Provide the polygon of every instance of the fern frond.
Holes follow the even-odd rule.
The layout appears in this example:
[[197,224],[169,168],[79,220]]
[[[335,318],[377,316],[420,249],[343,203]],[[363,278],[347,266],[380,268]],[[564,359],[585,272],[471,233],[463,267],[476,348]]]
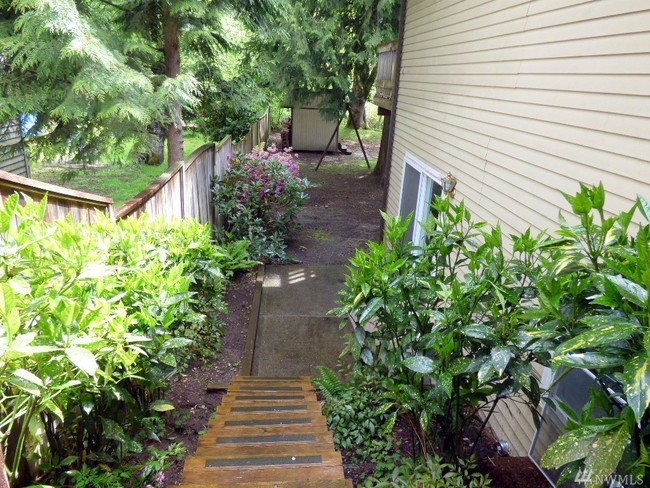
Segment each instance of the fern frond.
[[337,377],[336,373],[329,368],[324,366],[317,366],[320,376],[311,380],[314,384],[321,392],[327,402],[335,402],[339,400],[344,390],[344,386],[341,380]]

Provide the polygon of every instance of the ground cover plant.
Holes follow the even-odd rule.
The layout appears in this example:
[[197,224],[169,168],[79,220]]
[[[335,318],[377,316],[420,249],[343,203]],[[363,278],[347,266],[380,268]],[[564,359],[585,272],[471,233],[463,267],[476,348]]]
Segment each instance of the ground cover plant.
[[281,151],[274,144],[266,149],[261,147],[246,155],[238,154],[233,157],[223,179],[213,181],[213,200],[224,219],[223,228],[218,230],[219,238],[227,242],[234,240],[247,240],[250,244],[249,248],[251,256],[270,261],[285,261],[287,257],[285,251],[285,240],[288,233],[296,224],[296,217],[307,197],[306,192],[308,181],[299,177],[299,169],[296,156],[287,151]]
[[[355,329],[347,344],[358,370],[371,370],[381,388],[385,409],[410,421],[429,472],[432,452],[453,463],[474,452],[476,442],[499,401],[509,397],[527,403],[536,424],[541,421],[537,408],[542,398],[568,416],[567,431],[549,449],[541,462],[546,468],[566,466],[563,481],[586,471],[591,476],[590,487],[601,486],[611,474],[639,483],[646,481],[650,378],[649,316],[650,256],[650,203],[640,196],[632,209],[607,218],[604,210],[605,192],[602,185],[591,188],[584,186],[574,196],[566,195],[574,214],[571,225],[562,216],[557,236],[527,232],[506,238],[499,227],[473,221],[465,206],[441,198],[433,204],[430,219],[423,224],[425,239],[420,247],[403,240],[410,219],[386,218],[386,243],[368,243],[368,251],[359,251],[353,258],[338,314],[355,321]],[[541,389],[531,370],[533,361],[553,368],[559,381],[570,368],[587,368],[595,374],[598,386],[582,412],[576,412]],[[645,223],[630,225],[638,209]]]
[[[68,219],[49,224],[43,221],[45,202],[20,205],[16,194],[7,200],[0,211],[0,382],[0,437],[10,480],[18,487],[32,480],[60,485],[85,478],[91,486],[98,476],[111,479],[118,485],[139,484],[138,478],[119,470],[112,474],[111,467],[118,467],[129,454],[142,450],[145,439],[155,439],[160,428],[159,414],[174,408],[161,398],[170,377],[184,368],[191,358],[213,356],[219,350],[220,325],[208,317],[209,312],[220,305],[220,293],[226,280],[236,269],[251,266],[244,242],[215,247],[210,240],[211,229],[190,220],[148,222],[145,217],[118,222],[99,216],[94,224],[77,224]],[[172,452],[158,455],[143,477],[152,479],[157,466],[163,466]]]

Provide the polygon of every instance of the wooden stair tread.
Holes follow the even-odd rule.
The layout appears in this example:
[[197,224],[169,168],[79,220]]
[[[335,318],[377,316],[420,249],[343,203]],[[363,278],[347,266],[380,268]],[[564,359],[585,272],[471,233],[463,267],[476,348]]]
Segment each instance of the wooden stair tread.
[[232,484],[233,483],[225,484],[220,483],[206,484],[184,484],[178,485],[178,488],[225,488],[234,486],[244,488],[353,488],[352,480],[346,479],[341,480],[320,480],[312,481],[308,480],[294,481],[258,482],[248,482]]
[[[203,453],[192,456],[186,460],[185,466],[189,469],[240,469],[244,467],[247,469],[268,469],[272,468],[281,469],[292,469],[298,466],[342,466],[342,459],[339,453],[332,450],[328,452],[311,452],[288,454],[258,454],[250,456],[243,455],[235,456],[214,456]],[[224,463],[219,465],[215,463]],[[209,464],[213,462],[212,466]]]
[[320,404],[309,402],[265,402],[263,405],[258,402],[243,402],[239,403],[233,402],[223,403],[217,407],[216,411],[217,415],[246,414],[253,416],[256,415],[267,415],[273,413],[283,412],[290,413],[308,412],[320,415],[322,408]]
[[318,487],[349,488],[353,484],[344,478],[341,455],[335,450],[332,437],[309,377],[280,378],[248,377],[237,376],[226,389],[227,393],[216,411],[216,416],[209,421],[207,433],[199,438],[196,455],[186,458],[181,486],[199,488],[240,487],[259,488],[263,487],[306,488]]
[[[299,435],[306,440],[287,439],[285,434],[283,439],[273,439],[281,436],[270,434],[248,434],[241,436],[218,436],[209,432],[199,438],[198,446],[208,446],[231,445],[239,446],[252,445],[282,445],[286,444],[299,445],[313,443],[333,443],[332,435],[328,432],[318,432]],[[264,440],[245,440],[248,439],[264,439],[268,439],[266,443]]]
[[237,445],[225,444],[200,445],[197,449],[196,455],[205,456],[232,457],[251,456],[272,454],[283,455],[309,455],[324,452],[330,452],[335,449],[333,443],[329,442],[313,442],[309,443],[298,444],[284,443],[262,444]]
[[269,426],[292,425],[326,425],[326,420],[320,413],[300,412],[269,412],[264,415],[256,414],[234,412],[227,415],[218,414],[214,419],[210,420],[208,426],[214,426],[215,428],[230,427],[250,427]]
[[344,478],[343,468],[340,466],[297,466],[292,468],[283,467],[256,469],[245,469],[231,470],[211,468],[212,469],[192,470],[184,471],[183,480],[183,484],[196,482],[203,483],[209,482],[220,483],[230,483],[230,486],[235,483],[248,482],[263,482],[274,483],[278,481],[327,480],[335,480]]

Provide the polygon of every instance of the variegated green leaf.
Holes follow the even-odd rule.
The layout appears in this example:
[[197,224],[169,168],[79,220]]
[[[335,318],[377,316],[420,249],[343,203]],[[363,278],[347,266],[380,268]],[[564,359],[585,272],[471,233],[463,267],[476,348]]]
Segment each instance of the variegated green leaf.
[[567,366],[579,368],[610,368],[620,366],[625,364],[625,359],[621,357],[613,356],[600,353],[590,352],[585,353],[576,353],[559,356],[552,359],[553,364],[557,366]]
[[617,317],[612,319],[612,323],[590,329],[563,343],[556,349],[556,355],[562,355],[578,349],[590,349],[601,345],[613,343],[626,338],[639,330],[639,326],[635,323]]
[[559,468],[565,464],[585,458],[589,453],[589,449],[592,441],[597,434],[585,427],[563,433],[546,451],[541,460],[541,466],[545,468]]
[[498,376],[501,376],[506,368],[510,360],[511,355],[510,351],[507,347],[503,346],[499,346],[493,348],[491,352],[491,361],[492,365]]
[[435,369],[435,362],[431,358],[424,356],[412,356],[407,358],[403,361],[403,365],[409,369],[417,373],[427,374],[432,373]]
[[627,279],[620,275],[613,276],[609,274],[606,278],[610,283],[614,285],[622,296],[627,300],[639,306],[644,307],[648,299],[648,291],[646,290],[636,283]]
[[586,483],[586,488],[600,488],[602,485],[602,480],[613,473],[616,469],[621,460],[624,450],[629,438],[627,426],[623,425],[616,429],[596,434],[596,435],[589,447],[589,454],[585,461],[585,472],[591,473],[591,481]]
[[623,378],[627,403],[632,409],[639,424],[650,402],[650,360],[646,354],[635,356],[632,360],[627,362],[624,369]]

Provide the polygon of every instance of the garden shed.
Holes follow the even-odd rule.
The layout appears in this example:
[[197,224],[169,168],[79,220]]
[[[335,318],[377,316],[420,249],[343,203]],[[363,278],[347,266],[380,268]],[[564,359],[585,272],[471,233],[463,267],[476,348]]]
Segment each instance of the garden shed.
[[[291,137],[290,144],[294,150],[301,151],[323,151],[327,150],[332,152],[336,151],[338,144],[337,118],[329,119],[322,114],[317,101],[301,104],[289,104],[291,111]],[[329,145],[327,145],[335,130],[337,132]]]
[[30,172],[26,154],[24,149],[20,123],[17,119],[9,122],[0,127],[0,170],[25,177],[30,177]]

